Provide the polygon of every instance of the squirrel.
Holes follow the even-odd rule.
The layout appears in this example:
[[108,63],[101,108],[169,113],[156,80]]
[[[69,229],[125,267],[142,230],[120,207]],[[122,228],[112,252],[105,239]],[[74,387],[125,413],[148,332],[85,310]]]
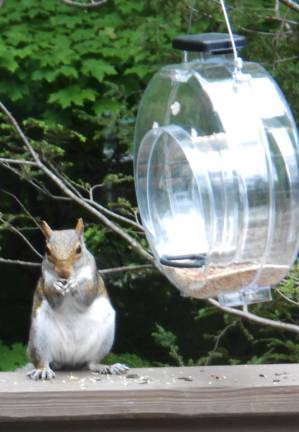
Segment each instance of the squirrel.
[[29,338],[27,353],[35,368],[26,374],[32,379],[36,380],[41,379],[50,380],[55,377],[55,370],[67,367],[79,368],[87,366],[89,370],[105,374],[119,374],[126,373],[128,369],[126,365],[118,363],[110,366],[104,366],[99,362],[110,352],[114,340],[115,326],[115,311],[110,302],[103,279],[98,273],[94,257],[87,249],[84,240],[84,228],[83,219],[79,218],[74,229],[64,230],[54,230],[43,220],[41,228],[46,240],[46,249],[42,264],[41,276],[38,281],[33,300]]

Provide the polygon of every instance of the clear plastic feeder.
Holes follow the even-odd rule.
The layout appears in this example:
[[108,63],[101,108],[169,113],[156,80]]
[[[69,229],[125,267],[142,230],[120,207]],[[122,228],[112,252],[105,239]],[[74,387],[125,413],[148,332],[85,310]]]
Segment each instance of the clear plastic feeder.
[[[270,287],[277,284],[289,271],[297,255],[299,234],[299,172],[298,137],[295,124],[287,103],[274,80],[259,64],[244,62],[241,72],[236,75],[228,36],[220,34],[205,34],[174,39],[174,47],[183,49],[185,60],[189,51],[199,51],[200,55],[192,60],[164,67],[152,78],[143,96],[137,119],[135,135],[135,179],[138,203],[147,238],[159,268],[183,294],[198,298],[218,296],[222,304],[233,305],[269,300],[271,296]],[[236,46],[241,47],[244,43],[244,38],[235,36]]]

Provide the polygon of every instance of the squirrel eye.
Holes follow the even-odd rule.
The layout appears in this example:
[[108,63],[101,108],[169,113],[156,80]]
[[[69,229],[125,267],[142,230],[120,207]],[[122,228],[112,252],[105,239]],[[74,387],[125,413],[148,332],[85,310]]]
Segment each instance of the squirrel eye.
[[75,250],[76,254],[81,254],[82,250],[81,245],[78,245],[76,248],[76,252]]
[[49,255],[51,255],[51,251],[49,246],[47,244],[46,247],[46,253]]

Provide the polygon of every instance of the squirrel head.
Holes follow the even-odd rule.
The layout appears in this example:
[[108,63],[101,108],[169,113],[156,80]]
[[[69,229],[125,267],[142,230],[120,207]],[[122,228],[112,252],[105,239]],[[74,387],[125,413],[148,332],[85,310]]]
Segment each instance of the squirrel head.
[[84,235],[84,228],[83,219],[79,218],[74,229],[66,230],[54,230],[44,221],[42,221],[41,228],[46,240],[46,246],[45,259],[53,268],[59,278],[68,279],[72,273],[74,264],[80,260],[82,256],[85,247],[83,233]]

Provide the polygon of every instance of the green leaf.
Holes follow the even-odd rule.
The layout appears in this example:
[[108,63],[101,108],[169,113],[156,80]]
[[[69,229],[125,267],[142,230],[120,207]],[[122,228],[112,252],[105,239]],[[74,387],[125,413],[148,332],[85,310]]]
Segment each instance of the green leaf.
[[62,107],[62,108],[66,108],[72,105],[72,104],[78,106],[83,106],[86,101],[94,101],[96,97],[96,91],[88,88],[87,89],[83,89],[77,85],[73,85],[61,90],[51,94],[49,98],[49,103],[56,103]]
[[16,62],[14,58],[14,54],[6,48],[2,46],[1,48],[0,46],[0,67],[9,71],[10,72],[14,73],[18,68],[19,66],[17,62]]
[[18,367],[22,367],[27,363],[26,348],[22,343],[16,343],[11,346],[5,346],[0,340],[0,371],[13,371]]
[[16,85],[11,81],[1,80],[0,83],[0,95],[3,97],[9,97],[10,100],[14,102],[18,101],[22,99],[27,95],[29,94],[29,90],[28,86],[20,84]]
[[122,105],[118,100],[106,99],[102,99],[98,101],[97,101],[94,106],[94,111],[97,116],[99,116],[105,113],[117,113],[121,110],[122,106]]
[[153,73],[152,72],[148,66],[144,65],[135,65],[131,67],[127,69],[126,68],[125,75],[136,75],[140,78],[142,79],[151,73]]
[[116,75],[117,73],[114,67],[112,66],[108,63],[101,60],[89,59],[91,60],[85,60],[82,67],[82,71],[85,75],[94,77],[96,79],[100,82],[103,81],[104,77],[107,75]]
[[55,81],[57,74],[57,73],[55,70],[51,69],[41,69],[33,71],[31,77],[33,81],[40,81],[44,80],[50,83]]

